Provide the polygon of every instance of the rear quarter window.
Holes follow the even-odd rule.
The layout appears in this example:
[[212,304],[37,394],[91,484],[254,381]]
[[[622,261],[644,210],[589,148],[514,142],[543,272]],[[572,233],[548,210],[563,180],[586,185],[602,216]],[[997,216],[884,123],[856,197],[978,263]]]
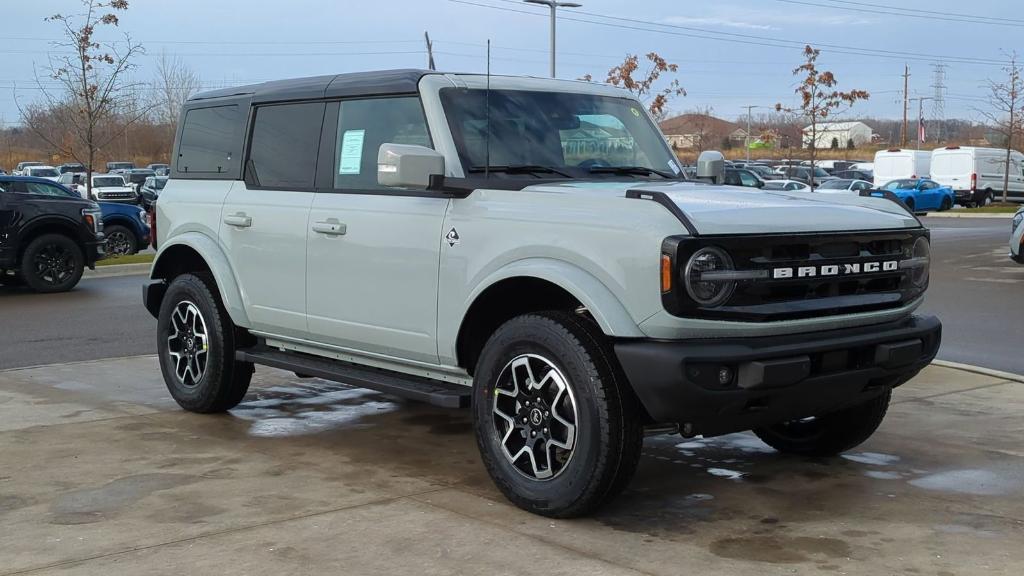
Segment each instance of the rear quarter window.
[[241,114],[239,105],[226,105],[203,108],[195,108],[187,111],[184,120],[176,165],[177,171],[189,174],[218,174],[228,172],[236,161],[241,145]]

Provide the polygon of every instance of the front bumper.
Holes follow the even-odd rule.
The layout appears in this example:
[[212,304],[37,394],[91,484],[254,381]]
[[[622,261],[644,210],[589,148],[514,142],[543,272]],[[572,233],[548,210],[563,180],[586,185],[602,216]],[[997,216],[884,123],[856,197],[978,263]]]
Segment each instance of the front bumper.
[[84,248],[85,265],[91,268],[94,266],[96,261],[103,259],[106,255],[105,249],[106,241],[103,235],[100,234],[97,241],[93,241],[85,243]]
[[[937,352],[941,337],[941,323],[933,316],[913,316],[891,323],[832,331],[750,338],[669,341],[647,340],[618,340],[614,350],[628,379],[649,415],[658,423],[679,423],[689,434],[718,435],[826,413],[866,401],[906,381],[931,362]],[[719,377],[724,368],[728,377],[721,384]]]

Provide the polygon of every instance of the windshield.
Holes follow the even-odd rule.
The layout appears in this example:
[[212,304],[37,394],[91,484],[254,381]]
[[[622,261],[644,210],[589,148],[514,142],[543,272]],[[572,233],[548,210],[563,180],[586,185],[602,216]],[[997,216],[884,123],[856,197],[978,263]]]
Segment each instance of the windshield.
[[852,182],[851,180],[833,180],[824,182],[817,187],[823,189],[847,189]]
[[123,187],[125,184],[124,180],[120,177],[97,177],[93,179],[93,187]]
[[55,177],[60,176],[56,169],[50,168],[29,168],[29,175],[39,177]]
[[762,189],[769,190],[785,190],[785,183],[776,181],[767,181]]
[[886,184],[884,188],[891,191],[896,190],[912,190],[917,188],[918,180],[895,180]]
[[[594,178],[596,174],[622,176],[625,172],[615,172],[613,168],[637,168],[627,174],[635,176],[651,176],[644,170],[661,172],[677,178],[680,170],[664,139],[637,102],[631,99],[584,94],[506,90],[491,90],[488,98],[485,90],[475,89],[445,88],[440,91],[441,101],[465,172],[481,172],[483,167],[541,167],[558,172],[519,170],[491,174],[495,177],[522,178],[551,177],[581,177]],[[490,137],[488,133],[488,100]]]

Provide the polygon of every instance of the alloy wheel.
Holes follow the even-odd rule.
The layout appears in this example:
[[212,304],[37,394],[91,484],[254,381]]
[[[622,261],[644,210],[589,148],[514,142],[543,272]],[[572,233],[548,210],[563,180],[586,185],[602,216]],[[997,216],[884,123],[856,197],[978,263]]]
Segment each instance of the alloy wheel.
[[71,251],[58,244],[48,244],[36,253],[33,262],[37,276],[46,283],[52,285],[59,285],[74,275],[75,267],[74,256]]
[[539,355],[525,354],[513,359],[502,369],[495,388],[492,409],[494,420],[493,424],[503,453],[509,462],[522,474],[530,479],[547,480],[554,478],[565,469],[574,453],[577,442],[578,411],[572,391],[566,378],[553,362]]
[[170,333],[167,339],[167,350],[174,364],[175,375],[184,386],[195,386],[202,378],[206,371],[208,359],[209,338],[205,321],[198,307],[191,301],[183,300],[175,306],[170,319]]
[[132,248],[132,243],[127,234],[121,231],[115,231],[107,236],[107,241],[106,248],[108,253],[114,256],[122,256],[131,254]]

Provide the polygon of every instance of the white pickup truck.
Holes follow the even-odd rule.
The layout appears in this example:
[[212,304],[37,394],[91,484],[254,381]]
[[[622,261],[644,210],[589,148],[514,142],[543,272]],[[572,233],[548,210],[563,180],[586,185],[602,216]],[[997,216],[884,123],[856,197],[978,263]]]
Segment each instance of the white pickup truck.
[[751,429],[777,450],[823,456],[838,454],[867,439],[883,419],[892,391],[928,364],[939,348],[940,321],[917,313],[929,281],[929,231],[898,203],[880,198],[723,186],[721,155],[704,157],[697,174],[709,181],[686,181],[663,136],[638,101],[617,88],[584,82],[398,70],[289,80],[204,93],[189,99],[181,115],[169,179],[156,205],[157,256],[144,294],[146,307],[158,320],[159,360],[169,392],[184,409],[199,412],[228,411],[244,398],[256,363],[455,408],[471,407],[483,463],[501,491],[517,505],[540,514],[563,517],[585,514],[625,489],[637,466],[645,431],[709,436]]

